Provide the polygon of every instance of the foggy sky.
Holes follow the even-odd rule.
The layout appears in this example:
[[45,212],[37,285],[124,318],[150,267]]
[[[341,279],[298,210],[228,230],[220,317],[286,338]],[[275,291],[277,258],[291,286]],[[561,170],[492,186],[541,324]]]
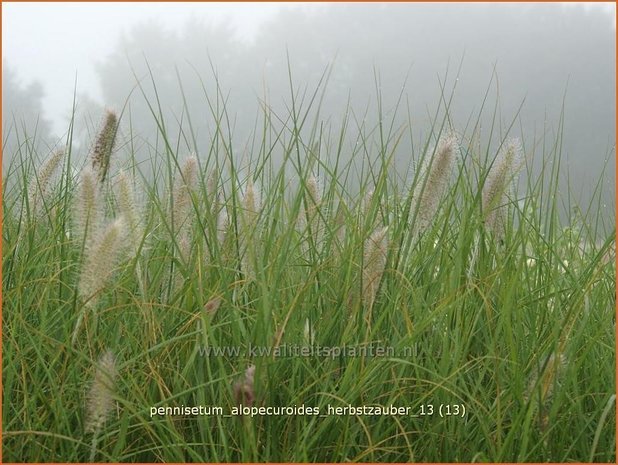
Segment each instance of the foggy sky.
[[[39,158],[66,133],[75,89],[79,103],[74,144],[82,160],[104,106],[121,110],[128,102],[131,116],[123,120],[136,160],[152,159],[151,143],[158,136],[144,96],[152,101],[154,94],[135,93],[136,78],[147,84],[151,65],[165,113],[173,129],[179,115],[193,119],[196,139],[178,138],[180,153],[199,152],[207,147],[213,124],[202,89],[202,83],[215,94],[212,64],[229,99],[228,109],[235,128],[234,146],[245,152],[262,101],[281,116],[289,111],[288,63],[298,89],[315,87],[325,67],[333,66],[319,114],[335,135],[349,104],[350,120],[355,129],[369,130],[378,123],[377,91],[386,119],[392,116],[401,92],[410,112],[409,121],[403,110],[393,119],[395,126],[410,124],[410,138],[403,138],[395,155],[397,167],[405,169],[415,140],[422,144],[432,140],[433,112],[453,89],[457,91],[449,108],[450,122],[456,130],[469,132],[480,107],[488,107],[480,121],[484,138],[498,123],[489,143],[492,151],[512,122],[511,135],[522,136],[539,167],[539,155],[564,132],[562,154],[572,180],[566,187],[582,193],[585,200],[606,164],[604,202],[611,208],[615,187],[615,4],[445,4],[328,4],[104,3],[9,3],[3,5],[3,64],[10,73],[16,105],[35,109],[42,93],[43,118],[49,122],[50,142],[43,144]],[[354,157],[354,140],[347,142],[346,156]],[[3,129],[12,122],[9,114],[3,114]],[[36,81],[41,87],[27,85]],[[564,109],[564,127],[560,120]]]
[[[323,8],[323,4],[291,3],[215,3],[201,4],[192,2],[156,3],[90,3],[86,2],[68,3],[9,2],[2,5],[2,49],[3,63],[7,63],[25,83],[36,80],[42,83],[44,91],[45,117],[51,121],[53,130],[60,135],[65,131],[76,80],[78,93],[86,93],[100,104],[105,105],[96,71],[95,65],[109,55],[120,40],[121,35],[129,32],[134,24],[151,20],[160,20],[169,30],[181,30],[188,19],[200,19],[211,25],[225,23],[231,26],[240,41],[251,41],[263,23],[282,8],[313,10]],[[556,8],[604,9],[610,15],[615,16],[615,3],[566,3]]]
[[208,24],[230,23],[240,41],[251,41],[261,24],[283,7],[311,9],[320,8],[319,4],[305,5],[282,3],[214,3],[202,4],[191,2],[160,3],[156,2],[142,3],[127,2],[117,3],[97,3],[87,2],[65,3],[18,2],[2,4],[2,59],[15,70],[19,78],[27,83],[36,80],[43,84],[45,92],[45,117],[51,120],[53,129],[61,134],[65,131],[76,80],[78,93],[86,93],[103,105],[101,89],[94,65],[111,53],[123,34],[127,34],[136,23],[153,20],[160,20],[171,30],[180,30],[188,20],[197,18]]

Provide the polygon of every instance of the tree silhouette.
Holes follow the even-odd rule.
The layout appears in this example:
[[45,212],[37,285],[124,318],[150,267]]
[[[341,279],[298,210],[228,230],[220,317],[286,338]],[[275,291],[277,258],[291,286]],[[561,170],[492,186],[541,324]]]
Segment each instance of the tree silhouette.
[[[611,16],[602,11],[556,5],[521,5],[507,4],[358,5],[332,4],[310,12],[286,7],[263,25],[251,44],[238,43],[228,26],[213,27],[191,20],[181,32],[173,32],[156,23],[142,23],[122,39],[115,53],[100,63],[99,72],[106,103],[122,107],[132,90],[127,106],[136,135],[154,145],[158,129],[142,94],[152,103],[156,101],[153,80],[164,118],[176,145],[185,151],[203,151],[216,128],[214,116],[225,100],[233,136],[241,147],[248,146],[263,104],[284,118],[290,110],[292,93],[305,104],[329,65],[333,64],[319,115],[336,123],[349,105],[354,124],[370,129],[378,123],[378,94],[385,121],[390,119],[403,88],[403,105],[409,105],[413,135],[423,141],[435,139],[430,126],[436,107],[448,96],[454,87],[456,93],[450,105],[451,122],[456,129],[470,132],[489,86],[490,99],[480,120],[484,131],[492,127],[495,107],[497,120],[492,144],[495,149],[517,115],[512,131],[539,145],[544,136],[551,145],[557,136],[563,103],[566,115],[562,145],[568,163],[581,179],[591,180],[598,175],[608,154],[612,154],[615,138],[615,33]],[[404,137],[395,162],[407,164],[411,148]],[[408,124],[405,107],[395,119],[395,126]],[[288,62],[294,83],[290,89]],[[616,166],[612,157],[609,170]]]
[[5,61],[3,67],[2,82],[3,148],[3,169],[10,164],[14,156],[19,153],[25,156],[31,156],[44,147],[49,145],[51,138],[50,123],[44,118],[42,100],[44,95],[42,85],[36,81],[26,85],[20,83],[15,72]]

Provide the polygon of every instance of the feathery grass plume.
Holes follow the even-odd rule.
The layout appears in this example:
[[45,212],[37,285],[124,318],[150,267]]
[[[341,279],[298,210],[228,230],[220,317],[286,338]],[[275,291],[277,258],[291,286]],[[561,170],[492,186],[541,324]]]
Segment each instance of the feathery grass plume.
[[223,205],[217,214],[217,240],[220,248],[222,249],[224,246],[230,224],[230,219],[228,213]]
[[318,178],[313,175],[308,178],[306,185],[307,194],[307,200],[306,215],[308,220],[312,226],[315,224],[317,228],[316,216],[318,216],[319,210],[321,204],[321,200],[320,184]]
[[362,201],[362,209],[363,219],[367,218],[370,215],[373,198],[375,193],[373,189],[371,189],[365,193],[363,198]]
[[344,200],[340,198],[338,209],[334,219],[334,237],[337,248],[334,250],[337,252],[342,250],[345,242],[346,226],[345,218],[346,214],[347,206]]
[[119,260],[124,249],[123,245],[126,235],[126,225],[123,217],[119,217],[112,222],[94,238],[91,246],[86,250],[78,287],[78,293],[86,307],[94,308],[96,301],[95,295],[105,287],[114,270],[116,265]]
[[242,259],[241,262],[241,269],[244,274],[247,281],[254,281],[256,276],[253,261],[256,251],[256,244],[254,239],[258,234],[256,230],[258,217],[261,206],[261,197],[259,192],[249,177],[247,184],[242,200],[241,225],[242,229],[239,244],[241,248]]
[[[212,245],[206,247],[206,262],[213,262],[215,252],[223,249],[227,228],[229,220],[224,206],[221,201],[222,195],[218,187],[218,181],[219,179],[217,170],[213,169],[209,174],[206,186],[207,203],[206,207],[210,220],[214,222],[214,227],[215,237],[219,247]],[[208,231],[205,231],[205,235],[208,236]]]
[[98,298],[98,293],[106,286],[123,251],[123,243],[126,239],[126,228],[123,217],[119,217],[93,238],[89,247],[85,249],[83,262],[78,284],[78,294],[83,304],[74,328],[71,340],[73,345],[76,341],[86,312],[90,309],[95,309]]
[[129,177],[125,171],[121,171],[118,177],[116,196],[119,214],[125,219],[127,228],[127,234],[129,241],[129,247],[132,257],[137,255],[143,234],[143,228],[139,210],[137,204],[133,185]]
[[94,232],[100,230],[104,214],[104,209],[101,196],[94,173],[90,167],[85,167],[81,172],[79,184],[74,206],[74,238],[80,245],[84,244],[86,249],[89,248],[93,238]]
[[488,174],[483,187],[482,198],[482,208],[485,226],[496,238],[500,239],[504,236],[504,232],[506,216],[506,208],[508,189],[513,179],[521,167],[522,155],[521,145],[518,139],[510,138],[504,144]]
[[198,165],[197,158],[192,155],[186,159],[179,173],[175,176],[172,195],[172,202],[170,206],[170,214],[172,218],[173,228],[177,233],[190,219],[194,211],[192,203],[192,194],[196,189],[198,177]]
[[243,378],[235,383],[233,387],[233,390],[236,403],[251,407],[255,399],[254,385],[255,367],[254,365],[250,365],[246,370]]
[[207,210],[211,218],[215,219],[215,223],[217,223],[217,217],[222,207],[220,200],[221,194],[218,188],[218,174],[216,170],[212,170],[208,176],[206,187],[207,206]]
[[195,215],[195,211],[193,207],[192,196],[197,186],[198,176],[198,164],[196,156],[190,156],[185,161],[180,172],[175,178],[172,195],[172,202],[170,206],[170,213],[172,228],[176,238],[180,255],[183,261],[187,261],[189,257],[191,242],[193,220]]
[[451,132],[441,137],[436,146],[431,157],[426,157],[421,167],[417,185],[413,197],[416,202],[416,223],[414,226],[414,233],[417,235],[422,233],[429,227],[437,212],[448,183],[455,161],[459,155],[459,145],[457,135],[453,132]]
[[303,334],[304,343],[308,346],[312,346],[314,345],[315,337],[315,330],[309,319],[310,318],[306,318],[304,327]]
[[[137,257],[142,240],[144,231],[141,215],[136,199],[133,184],[125,171],[121,171],[118,178],[116,193],[116,199],[119,213],[124,219],[126,223],[128,244],[129,258]],[[143,277],[141,264],[138,260],[135,264],[135,272],[142,295],[145,295],[145,286]]]
[[98,438],[106,422],[114,407],[114,396],[116,381],[118,374],[115,357],[109,349],[100,358],[97,364],[94,377],[88,397],[87,414],[87,418],[85,424],[85,429],[86,433],[93,433],[90,455],[90,462],[94,462],[96,454]]
[[[193,196],[198,184],[198,162],[196,156],[192,155],[186,158],[179,171],[175,176],[172,184],[167,211],[167,216],[170,238],[174,248],[174,253],[184,265],[189,262],[193,237],[193,221],[195,217],[195,209],[193,205]],[[179,272],[178,268],[174,267],[173,271],[169,269],[163,282],[168,282],[172,277],[172,285],[167,290],[168,299],[171,292],[181,286],[183,277]]]
[[[323,227],[320,220],[320,210],[322,202],[319,179],[312,174],[307,180],[305,184],[303,209],[299,212],[297,220],[297,226],[300,231],[306,230],[308,235],[309,233],[313,239],[313,243],[317,244],[321,242],[323,234]],[[309,243],[303,243],[303,253],[308,253],[309,249]]]
[[118,121],[116,113],[107,109],[103,126],[97,137],[92,153],[92,167],[96,174],[99,182],[102,184],[105,180],[108,174],[111,156],[114,148],[118,126]]
[[480,238],[478,234],[479,233],[475,233],[474,238],[471,249],[470,256],[466,273],[467,279],[470,280],[473,278],[476,265],[479,255],[480,246],[479,241]]
[[249,227],[254,226],[257,221],[257,219],[261,206],[261,198],[260,193],[254,185],[253,181],[249,178],[242,201],[242,206],[243,210],[242,215],[243,225]]
[[115,389],[115,383],[118,374],[114,354],[108,349],[100,358],[96,367],[94,379],[91,386],[88,398],[88,414],[85,426],[85,431],[91,433],[101,431],[109,415],[113,409],[113,397]]
[[[207,206],[210,217],[214,222],[216,237],[220,247],[222,249],[225,232],[220,230],[225,229],[225,216],[224,207],[221,203],[221,194],[218,188],[218,174],[216,170],[212,170],[208,178],[206,188],[207,200],[208,204]],[[212,261],[212,251],[209,251],[208,261]]]
[[206,187],[206,191],[208,198],[211,203],[215,208],[214,211],[216,211],[218,206],[219,199],[218,182],[218,176],[216,170],[212,170],[208,178]]
[[372,307],[385,269],[387,256],[388,244],[388,227],[382,227],[375,230],[365,242],[364,251],[362,277],[362,300],[364,305],[368,308]]
[[28,187],[29,199],[29,206],[35,217],[38,217],[42,212],[42,206],[48,199],[51,187],[51,182],[55,173],[62,163],[65,153],[64,149],[60,149],[53,152],[42,164],[38,172],[35,172],[30,181]]

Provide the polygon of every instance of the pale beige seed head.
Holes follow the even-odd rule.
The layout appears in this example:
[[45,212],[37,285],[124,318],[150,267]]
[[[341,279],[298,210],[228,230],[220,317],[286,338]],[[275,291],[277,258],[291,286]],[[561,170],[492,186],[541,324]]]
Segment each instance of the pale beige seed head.
[[503,236],[507,210],[506,205],[508,201],[507,194],[515,176],[521,167],[522,160],[523,159],[521,145],[518,139],[511,138],[506,141],[503,146],[488,174],[483,188],[482,197],[482,204],[485,226],[494,236],[499,238]]
[[96,174],[99,182],[103,183],[107,176],[109,169],[111,157],[114,148],[118,126],[118,119],[116,113],[111,110],[107,110],[103,126],[97,137],[92,153],[92,167]]
[[315,330],[308,317],[307,319],[306,317],[305,322],[303,334],[304,342],[307,346],[312,346],[314,345],[315,337]]
[[253,259],[257,256],[259,249],[259,234],[256,230],[257,226],[258,217],[261,207],[261,197],[259,191],[249,178],[242,200],[242,210],[240,215],[241,227],[239,242],[240,252],[242,256],[241,261],[241,269],[244,274],[247,281],[253,281],[256,277],[256,272]]
[[213,210],[216,211],[218,207],[219,196],[218,185],[218,175],[217,171],[213,169],[208,177],[207,184],[207,195],[209,200],[213,206]]
[[[198,181],[198,162],[195,156],[191,155],[184,162],[179,173],[175,176],[172,194],[172,201],[169,211],[170,223],[172,227],[172,237],[176,250],[177,255],[184,264],[188,264],[190,260],[190,256],[193,242],[193,223],[195,216],[195,209],[193,203],[193,196],[197,187]],[[174,279],[174,287],[177,288],[182,285],[183,277],[178,272],[178,268],[175,268],[176,272]]]
[[206,186],[207,204],[207,210],[211,218],[213,218],[217,227],[217,232],[219,228],[219,218],[220,212],[223,208],[221,201],[221,194],[218,187],[219,181],[218,170],[212,169],[208,177]]
[[246,369],[245,374],[245,381],[253,386],[254,382],[255,372],[256,367],[253,365],[251,365]]
[[362,206],[363,218],[366,218],[371,212],[371,208],[373,200],[374,194],[374,190],[372,189],[366,192],[363,198],[362,202]]
[[428,228],[435,217],[447,186],[456,160],[459,155],[459,145],[457,135],[452,132],[440,138],[431,157],[427,157],[423,164],[417,186],[414,195],[417,210],[416,219],[414,230],[417,234],[421,233]]
[[233,387],[234,395],[236,402],[245,406],[252,406],[255,399],[254,385],[255,369],[255,365],[250,365],[246,370],[243,378],[235,383]]
[[306,186],[307,193],[306,202],[306,209],[305,214],[306,220],[315,241],[317,243],[321,242],[323,234],[323,228],[320,221],[320,210],[322,202],[321,189],[319,179],[312,174],[307,181]]
[[120,217],[111,223],[96,236],[93,241],[92,246],[86,249],[78,287],[78,293],[87,306],[94,307],[96,301],[93,297],[106,286],[124,250],[124,246],[126,230],[126,226],[124,218]]
[[365,306],[370,307],[373,305],[381,279],[385,269],[388,249],[388,227],[382,227],[375,230],[365,242],[362,279],[363,279],[363,286],[362,299]]
[[335,229],[335,237],[338,247],[342,248],[345,241],[346,229],[345,217],[347,208],[345,201],[341,198],[338,208],[334,221]]
[[75,198],[74,215],[74,225],[75,233],[73,236],[80,246],[83,242],[86,248],[90,247],[95,233],[100,230],[104,214],[104,210],[101,192],[97,183],[95,175],[90,167],[85,167],[81,173],[77,193]]
[[94,377],[88,397],[87,416],[85,427],[85,431],[91,433],[97,433],[101,431],[114,406],[114,396],[116,380],[118,375],[115,358],[112,352],[107,350],[100,358],[97,364]]
[[219,247],[223,247],[227,236],[227,232],[230,226],[230,221],[229,216],[226,210],[225,206],[223,206],[217,215],[217,240],[219,244]]
[[190,224],[193,216],[194,210],[192,203],[192,196],[197,186],[198,178],[198,165],[196,156],[190,156],[185,161],[180,172],[174,180],[173,197],[172,205],[170,207],[170,213],[173,220],[174,231],[179,231],[183,228],[190,228]]
[[130,248],[133,257],[137,254],[143,235],[143,229],[141,216],[136,199],[133,184],[125,171],[121,171],[118,177],[116,198],[117,200],[119,214],[125,219],[127,228],[127,234]]
[[51,189],[51,183],[55,173],[61,165],[64,158],[65,153],[64,149],[60,149],[53,152],[43,163],[37,173],[36,172],[28,184],[29,204],[30,208],[36,217],[42,213],[44,203],[49,201],[49,196]]
[[257,216],[261,207],[261,197],[259,191],[256,187],[251,179],[249,179],[246,187],[242,202],[243,208],[243,215],[245,219],[245,223],[250,226],[257,218]]
[[319,180],[316,176],[312,175],[307,181],[306,187],[308,196],[307,195],[308,215],[311,219],[319,207],[321,203],[321,192]]

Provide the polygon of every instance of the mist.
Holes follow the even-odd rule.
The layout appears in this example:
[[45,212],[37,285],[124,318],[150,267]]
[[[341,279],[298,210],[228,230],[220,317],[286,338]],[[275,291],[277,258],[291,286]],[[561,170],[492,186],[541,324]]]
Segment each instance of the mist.
[[[401,173],[444,126],[457,130],[469,146],[476,142],[465,138],[472,133],[481,134],[488,153],[497,148],[507,135],[521,137],[527,158],[540,170],[544,154],[556,149],[563,156],[562,192],[584,205],[591,200],[596,183],[601,179],[604,206],[613,213],[615,201],[615,11],[613,7],[551,4],[408,4],[236,5],[232,8],[214,4],[171,5],[117,4],[46,7],[58,13],[49,28],[50,10],[12,3],[3,16],[3,170],[21,150],[42,159],[52,147],[66,144],[72,125],[76,165],[84,162],[105,107],[122,113],[118,163],[122,164],[122,151],[132,151],[137,160],[146,161],[165,153],[157,121],[164,121],[178,151],[206,157],[212,137],[221,131],[214,114],[224,115],[226,135],[234,142],[236,158],[248,167],[259,148],[265,109],[279,126],[288,128],[290,108],[306,110],[307,122],[302,131],[323,131],[325,144],[336,145],[347,123],[344,158],[377,158],[371,147],[357,148],[354,133],[395,138],[394,167]],[[27,30],[28,40],[17,41]],[[329,147],[318,147],[326,155]]]

